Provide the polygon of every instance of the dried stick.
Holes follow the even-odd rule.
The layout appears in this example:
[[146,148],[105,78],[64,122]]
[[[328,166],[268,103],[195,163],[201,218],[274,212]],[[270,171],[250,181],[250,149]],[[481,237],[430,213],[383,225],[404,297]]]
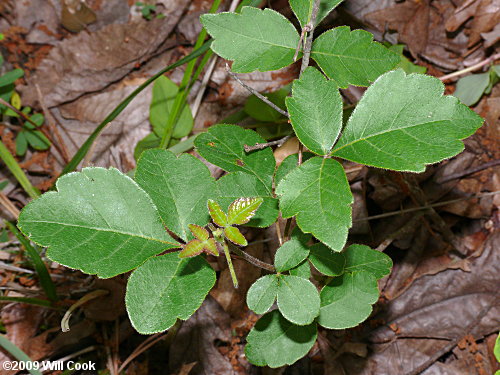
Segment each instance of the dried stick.
[[267,98],[254,89],[247,85],[239,79],[239,77],[233,72],[231,70],[228,64],[226,62],[226,70],[231,76],[233,78],[243,87],[261,100],[284,116],[289,117],[288,113],[277,106],[273,103]]
[[500,59],[500,53],[497,53],[482,61],[476,64],[469,67],[449,74],[439,77],[438,78],[442,81],[444,81],[464,74],[470,72],[474,71],[480,68],[493,62],[498,59]]
[[485,169],[499,165],[500,165],[500,159],[496,159],[498,160],[493,160],[480,165],[475,167],[469,168],[465,170],[445,176],[444,176],[436,181],[436,183],[440,184],[446,182],[465,176],[481,171]]

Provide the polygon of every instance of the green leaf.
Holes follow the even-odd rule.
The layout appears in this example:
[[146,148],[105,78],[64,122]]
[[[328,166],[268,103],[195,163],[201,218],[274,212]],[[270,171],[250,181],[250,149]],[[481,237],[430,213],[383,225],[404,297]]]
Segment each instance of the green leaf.
[[494,354],[497,361],[500,362],[500,332],[497,336],[495,343],[494,350]]
[[[299,21],[302,28],[310,22],[313,6],[315,0],[289,0],[290,6]],[[332,10],[340,4],[344,0],[321,0],[320,3],[318,12],[316,17],[315,26],[319,24]]]
[[219,204],[213,200],[209,199],[207,204],[210,216],[215,224],[216,224],[221,227],[224,227],[228,225],[227,222],[227,216],[222,210]]
[[279,310],[284,317],[291,322],[298,325],[306,325],[311,323],[318,316],[320,307],[320,299],[319,294],[316,288],[310,281],[298,276],[282,275],[279,278],[277,297],[277,302]]
[[341,276],[335,278],[323,288],[320,295],[321,299],[321,308],[318,323],[326,328],[335,329],[342,329],[354,327],[365,320],[372,313],[372,306],[378,299],[379,293],[375,277],[369,273],[365,272],[356,272],[354,273],[345,273]]
[[197,256],[203,252],[205,246],[203,242],[197,239],[193,239],[184,245],[182,251],[178,254],[179,258],[185,258]]
[[297,215],[297,224],[304,233],[312,233],[315,237],[335,251],[341,251],[346,242],[348,229],[351,225],[351,204],[353,200],[348,181],[341,165],[336,160],[314,157],[288,174],[279,184],[275,193],[280,196],[280,208],[284,219]]
[[228,240],[229,239],[232,242],[237,245],[243,246],[247,246],[248,244],[247,240],[245,238],[241,233],[238,228],[234,227],[225,227],[224,230],[224,234]]
[[392,262],[391,258],[382,252],[374,250],[367,246],[363,245],[351,245],[342,253],[345,258],[345,271],[350,272],[355,272],[362,271],[370,273],[377,279],[379,279],[389,274],[392,267]]
[[208,293],[215,283],[216,277],[215,272],[203,258],[199,257],[187,259],[179,259],[175,252],[150,259],[131,274],[128,281],[125,301],[128,313],[133,326],[140,334],[150,334],[167,330],[179,319],[186,320],[199,308]]
[[[34,114],[35,115],[30,116],[30,120],[34,123],[35,123],[37,127],[38,127],[42,126],[45,120],[44,116],[42,114],[38,113]],[[27,108],[29,107],[25,107],[25,109]]]
[[240,171],[255,176],[265,187],[269,195],[272,196],[272,177],[274,173],[275,165],[275,160],[271,148],[267,148],[249,153],[244,152],[244,145],[252,145],[266,142],[257,133],[251,130],[246,130],[234,125],[216,125],[209,128],[207,132],[199,135],[195,140],[195,144],[201,156],[209,162],[218,166],[229,172],[236,172]]
[[245,348],[245,354],[248,360],[252,363],[259,366],[267,366],[274,368],[292,364],[307,354],[314,344],[317,337],[317,328],[315,323],[305,326],[294,325],[281,316],[280,312],[275,310],[262,316],[247,336],[247,345]]
[[195,238],[201,241],[205,241],[209,239],[210,234],[209,233],[205,228],[198,225],[193,224],[189,224],[188,227],[191,232]]
[[263,198],[239,198],[232,202],[229,207],[227,216],[228,220],[228,225],[240,225],[248,223],[255,214],[263,202]]
[[276,275],[265,275],[257,280],[250,288],[247,293],[247,297],[246,299],[248,307],[252,310],[257,314],[263,314],[267,312],[271,307],[274,303],[277,294],[278,288],[278,279]]
[[[153,95],[150,107],[150,122],[156,135],[161,138],[165,130],[168,120],[169,115],[172,110],[176,96],[179,90],[177,85],[168,78],[164,76],[160,76],[155,82],[153,86]],[[189,106],[185,105],[179,117],[171,137],[180,138],[189,135],[193,127],[194,121]]]
[[136,168],[135,180],[151,197],[156,206],[165,225],[173,232],[186,241],[188,237],[188,224],[195,224],[204,226],[209,222],[209,217],[206,202],[216,194],[216,185],[208,169],[200,160],[189,154],[183,154],[178,158],[170,151],[158,149],[143,151]]
[[138,266],[151,256],[179,246],[165,231],[159,215],[150,197],[131,179],[115,169],[93,168],[84,168],[81,172],[68,174],[58,179],[56,186],[59,192],[49,192],[31,202],[22,210],[18,224],[21,231],[39,245],[48,247],[47,256],[54,261],[71,268],[79,269],[88,274],[95,274],[102,278],[109,278],[128,271]]
[[373,35],[367,31],[361,30],[353,30],[352,32],[348,26],[341,26],[328,31],[319,36],[314,42],[312,48],[311,57],[315,60],[326,75],[335,81],[339,87],[346,88],[350,85],[363,86],[369,86],[370,82],[375,81],[379,76],[395,67],[400,61],[400,57],[377,42],[373,42]]
[[[286,157],[279,166],[276,171],[275,176],[275,185],[277,186],[286,175],[290,172],[298,167],[298,154],[293,154]],[[304,152],[302,156],[302,161],[305,162],[315,155],[309,152]]]
[[16,137],[16,154],[19,156],[24,156],[27,150],[28,144],[26,136],[27,131],[20,131]]
[[51,144],[44,134],[37,130],[35,131],[29,131],[25,132],[26,139],[30,146],[37,150],[42,150],[40,151],[47,150],[50,146]]
[[134,157],[136,161],[140,158],[141,154],[146,150],[159,147],[161,140],[153,131],[152,133],[150,133],[138,142],[134,150]]
[[289,270],[290,275],[295,276],[301,277],[305,279],[309,279],[311,276],[311,272],[309,262],[305,260],[297,266]]
[[307,258],[309,254],[309,249],[307,245],[311,238],[311,236],[303,233],[297,228],[295,228],[290,239],[281,246],[278,249],[275,255],[274,264],[277,272],[283,272],[291,269],[297,266]]
[[309,260],[318,271],[325,275],[330,276],[338,276],[342,274],[344,270],[344,266],[346,262],[345,258],[343,253],[335,253],[330,249],[324,245],[319,242],[310,248],[310,252]]
[[248,73],[256,70],[263,71],[277,70],[293,63],[293,57],[299,42],[299,35],[295,28],[284,16],[277,12],[267,8],[263,10],[251,7],[243,7],[240,14],[225,12],[217,14],[206,14],[200,17],[202,24],[208,32],[215,40],[211,47],[216,54],[228,60],[233,60],[232,71],[239,73]]
[[453,95],[459,99],[464,104],[468,106],[472,106],[478,102],[487,88],[490,80],[490,74],[488,72],[480,74],[474,74],[460,78],[456,85],[456,89]]
[[458,154],[464,147],[460,140],[469,136],[482,125],[483,119],[452,96],[443,96],[444,86],[439,79],[430,76],[415,74],[406,75],[401,69],[384,74],[372,86],[368,88],[356,107],[333,151],[333,155],[371,166],[402,171],[423,172],[427,164],[435,163]]
[[197,256],[203,252],[216,256],[219,256],[219,254],[216,243],[214,238],[208,238],[205,240],[193,239],[184,245],[182,251],[178,254],[179,258],[185,258]]
[[[268,122],[273,122],[285,118],[282,114],[272,108],[254,95],[251,95],[246,101],[244,107],[244,111],[250,116],[255,119],[259,121]],[[285,111],[285,97],[289,94],[290,90],[289,84],[288,86],[274,92],[270,93],[262,94],[266,97],[273,103]]]
[[223,208],[227,208],[234,200],[243,197],[257,197],[263,200],[262,204],[248,223],[247,226],[262,227],[268,227],[276,221],[279,213],[278,206],[278,200],[269,195],[267,188],[263,184],[256,176],[247,174],[242,172],[233,172],[225,175],[217,180],[217,184],[219,191],[218,201]]
[[294,81],[292,91],[292,97],[286,98],[286,104],[292,125],[295,133],[303,145],[313,152],[320,155],[327,155],[331,150],[342,128],[342,100],[339,91],[335,82],[327,80],[317,69],[309,66],[304,72],[299,79]]
[[18,79],[24,76],[24,71],[21,69],[15,69],[8,72],[1,76],[0,77],[0,87],[8,86],[8,85],[12,84]]
[[400,56],[401,60],[400,60],[399,64],[397,64],[395,68],[399,68],[403,69],[407,73],[414,73],[425,74],[427,70],[427,67],[417,65],[412,63],[409,59],[404,56],[404,52],[405,44],[397,44],[388,46],[388,49],[396,53]]

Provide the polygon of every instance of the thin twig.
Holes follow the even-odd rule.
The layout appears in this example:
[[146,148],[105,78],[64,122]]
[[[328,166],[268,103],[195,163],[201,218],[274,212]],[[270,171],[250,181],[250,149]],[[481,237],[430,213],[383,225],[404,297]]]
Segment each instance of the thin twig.
[[447,176],[443,176],[442,178],[437,179],[436,183],[440,184],[446,182],[465,176],[476,173],[485,169],[499,165],[500,165],[500,159],[496,159],[498,160],[493,160],[477,166],[455,173],[451,174]]
[[451,204],[467,200],[472,199],[495,195],[500,193],[500,191],[496,191],[490,192],[476,194],[466,197],[456,199],[447,201],[434,203],[424,206],[410,208],[386,213],[367,217],[356,219],[352,222],[359,222],[372,220],[384,218],[397,215],[418,211],[422,210],[426,210],[430,208]]
[[313,4],[310,21],[307,25],[304,26],[304,30],[308,33],[305,44],[303,54],[302,63],[300,71],[300,76],[308,66],[310,57],[316,19],[319,10],[320,4],[320,0],[315,0]]
[[291,138],[291,134],[278,140],[264,143],[258,143],[252,146],[244,145],[244,150],[247,152],[263,149],[267,147],[278,145],[276,146],[281,147],[287,140]]
[[229,243],[229,246],[232,252],[233,252],[237,255],[242,257],[242,258],[255,266],[266,270],[271,272],[275,272],[275,270],[274,266],[268,263],[262,261],[250,255],[231,243]]
[[69,325],[69,321],[74,310],[89,301],[102,296],[109,294],[109,290],[98,289],[100,290],[95,290],[87,294],[80,299],[69,308],[64,315],[61,321],[61,328],[62,332],[67,332],[70,330]]
[[2,104],[6,106],[20,116],[26,121],[27,121],[36,127],[40,126],[34,122],[24,113],[20,111],[16,108],[6,101],[4,99],[0,98],[0,104]]
[[254,89],[247,85],[239,79],[239,77],[233,72],[231,70],[228,64],[226,63],[225,62],[226,70],[231,76],[233,78],[243,87],[247,90],[254,95],[284,116],[289,117],[288,113],[274,104],[267,98]]
[[306,29],[304,28],[301,33],[300,36],[299,43],[298,41],[297,47],[294,54],[293,59],[294,63],[296,61],[300,50],[301,44],[302,46],[304,35],[305,37]]
[[215,55],[210,57],[210,61],[208,64],[207,69],[203,78],[195,99],[193,103],[193,108],[192,112],[193,114],[193,118],[196,118],[198,112],[207,86],[215,68],[217,60],[217,56]]
[[474,71],[484,66],[494,62],[495,60],[500,59],[500,53],[497,53],[482,61],[476,64],[469,67],[449,74],[439,77],[438,78],[442,81],[444,81],[464,74],[470,72]]

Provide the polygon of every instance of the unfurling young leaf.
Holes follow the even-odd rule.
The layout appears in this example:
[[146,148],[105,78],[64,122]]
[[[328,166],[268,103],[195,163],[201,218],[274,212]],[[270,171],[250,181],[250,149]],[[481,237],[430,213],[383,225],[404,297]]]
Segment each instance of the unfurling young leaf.
[[191,232],[196,238],[190,241],[185,245],[184,245],[183,249],[179,254],[180,258],[192,257],[198,255],[203,252],[216,256],[220,255],[219,254],[216,243],[214,238],[210,238],[209,232],[204,228],[193,224],[189,224],[188,226]]
[[238,228],[229,226],[224,228],[224,233],[225,237],[235,244],[238,245],[243,246],[247,246],[248,244],[247,240],[245,238],[241,233]]
[[263,202],[263,198],[239,198],[229,205],[227,217],[228,225],[240,225],[248,223],[255,214],[257,210]]
[[208,202],[208,207],[209,213],[214,223],[221,227],[224,227],[228,225],[227,216],[222,210],[219,204],[213,200],[209,199]]

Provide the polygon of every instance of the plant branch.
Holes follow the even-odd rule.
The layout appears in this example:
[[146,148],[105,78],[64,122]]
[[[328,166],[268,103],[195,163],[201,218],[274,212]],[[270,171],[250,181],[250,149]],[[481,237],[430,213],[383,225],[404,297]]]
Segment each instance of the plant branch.
[[464,74],[470,72],[474,71],[484,66],[494,62],[495,60],[500,59],[500,53],[496,53],[488,58],[476,64],[469,67],[449,74],[439,77],[438,78],[442,81],[444,81]]
[[500,165],[500,159],[496,159],[474,167],[455,173],[451,174],[447,176],[444,176],[436,181],[439,184],[446,182],[465,176],[476,173],[485,169],[499,165]]
[[258,259],[250,255],[231,243],[229,243],[232,252],[233,252],[237,255],[242,257],[242,258],[255,266],[266,270],[270,272],[275,272],[275,270],[274,266],[268,263],[261,261]]
[[319,10],[320,4],[320,0],[314,0],[313,6],[310,20],[308,24],[304,26],[304,31],[308,32],[304,48],[301,67],[300,72],[300,76],[309,65],[311,50],[312,45],[316,19]]
[[231,76],[233,78],[243,87],[251,93],[284,116],[289,117],[288,113],[274,104],[267,98],[254,89],[247,85],[239,79],[239,77],[233,72],[231,70],[228,64],[226,63],[225,62],[226,70]]
[[467,200],[472,199],[495,195],[500,193],[500,191],[495,191],[493,192],[489,192],[476,194],[466,197],[456,199],[442,202],[438,202],[431,204],[423,206],[410,208],[381,214],[362,218],[353,220],[353,222],[359,222],[372,220],[384,218],[397,215],[419,211],[455,203]]
[[247,152],[263,149],[267,147],[278,145],[276,146],[281,147],[286,141],[292,137],[292,135],[288,135],[278,140],[264,143],[258,143],[252,146],[244,145],[244,150]]

